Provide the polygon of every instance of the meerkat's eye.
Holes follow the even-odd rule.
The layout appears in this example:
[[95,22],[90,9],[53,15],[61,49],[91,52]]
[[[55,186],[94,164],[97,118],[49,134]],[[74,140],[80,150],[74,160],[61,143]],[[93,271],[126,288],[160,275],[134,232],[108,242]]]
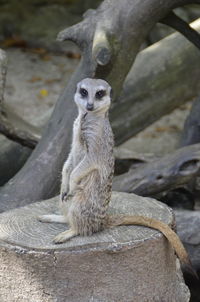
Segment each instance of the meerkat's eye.
[[95,99],[100,99],[104,97],[106,93],[106,91],[104,90],[101,90],[97,91],[95,97],[97,98]]
[[82,97],[87,97],[88,93],[88,91],[86,89],[82,88],[80,88],[80,91],[79,91]]

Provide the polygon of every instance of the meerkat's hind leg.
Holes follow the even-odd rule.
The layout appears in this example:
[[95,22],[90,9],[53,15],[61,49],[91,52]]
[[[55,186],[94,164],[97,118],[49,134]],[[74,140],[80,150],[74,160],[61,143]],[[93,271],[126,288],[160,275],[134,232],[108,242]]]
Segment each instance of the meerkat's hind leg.
[[62,215],[51,214],[49,215],[42,215],[37,217],[37,218],[40,222],[51,223],[67,223],[67,219],[66,217]]
[[78,233],[74,230],[72,229],[68,229],[70,230],[67,230],[63,232],[58,234],[53,240],[54,243],[58,244],[63,243],[74,237],[78,235]]

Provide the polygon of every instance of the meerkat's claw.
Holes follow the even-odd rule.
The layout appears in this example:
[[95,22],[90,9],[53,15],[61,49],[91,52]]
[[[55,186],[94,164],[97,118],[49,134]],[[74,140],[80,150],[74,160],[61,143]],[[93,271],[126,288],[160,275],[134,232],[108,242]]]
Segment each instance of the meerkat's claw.
[[67,192],[63,192],[61,195],[61,198],[62,202],[67,200],[68,196],[68,193]]
[[53,240],[54,243],[57,244],[63,243],[67,241],[73,237],[77,236],[77,234],[74,230],[70,229],[68,230],[63,232],[57,235]]

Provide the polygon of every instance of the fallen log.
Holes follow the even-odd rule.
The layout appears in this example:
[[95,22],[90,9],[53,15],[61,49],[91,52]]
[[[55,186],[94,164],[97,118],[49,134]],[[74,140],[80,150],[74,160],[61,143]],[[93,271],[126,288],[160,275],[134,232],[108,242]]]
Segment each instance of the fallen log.
[[137,153],[125,148],[119,147],[118,147],[114,149],[115,161],[115,170],[114,174],[117,175],[122,174],[126,172],[131,168],[131,169],[140,167],[148,162],[151,162],[155,160],[156,159],[155,155],[151,154],[141,154]]
[[[125,226],[113,228],[90,236],[83,237],[79,236],[61,245],[52,244],[52,239],[60,232],[66,229],[66,225],[42,223],[38,222],[35,216],[57,211],[57,201],[56,198],[33,204],[0,214],[0,256],[1,260],[0,273],[0,280],[2,301],[16,302],[19,298],[21,302],[30,302],[41,301],[50,302],[54,301],[61,302],[78,302],[99,301],[126,302],[130,301],[139,302],[143,301],[154,302],[167,301],[188,302],[190,294],[180,271],[180,265],[173,250],[170,245],[161,233],[155,230],[139,226]],[[110,212],[119,213],[138,214],[156,218],[171,226],[174,224],[174,216],[169,208],[163,204],[153,199],[140,197],[133,194],[119,193],[113,193],[112,198]]]
[[170,154],[150,163],[145,164],[138,169],[130,169],[129,172],[125,173],[114,178],[113,189],[116,191],[131,192],[143,196],[151,196],[167,190],[175,188],[179,186],[187,183],[193,179],[199,174],[200,170],[200,144],[184,147],[175,151],[174,153]]
[[[114,97],[116,98],[122,90],[122,86],[139,50],[142,43],[153,26],[167,15],[174,8],[194,1],[189,0],[167,0],[163,1],[157,0],[142,1],[118,0],[117,2],[113,0],[104,0],[96,10],[89,10],[84,16],[83,21],[59,33],[59,40],[70,40],[75,42],[80,48],[82,52],[82,59],[76,71],[72,76],[57,103],[42,138],[24,166],[9,183],[0,190],[0,211],[19,206],[39,200],[46,199],[55,195],[59,188],[61,170],[70,148],[71,141],[72,125],[76,115],[76,108],[72,101],[77,82],[86,77],[95,77],[104,79],[110,83],[114,91]],[[200,0],[195,2],[200,4]],[[127,21],[122,23],[122,19]]]
[[41,137],[41,130],[25,121],[14,112],[10,106],[3,104],[0,113],[0,133],[4,135],[8,138],[14,141],[19,143],[23,146],[30,147],[28,148],[34,149],[38,142]]
[[[180,33],[174,33],[149,47],[139,53],[132,68],[127,77],[122,94],[117,102],[113,107],[111,113],[111,119],[117,145],[127,140],[127,139],[141,131],[164,115],[169,113],[182,104],[198,96],[200,89],[200,70],[199,66],[200,58],[200,50],[188,41]],[[192,23],[191,26],[200,32],[200,19]]]

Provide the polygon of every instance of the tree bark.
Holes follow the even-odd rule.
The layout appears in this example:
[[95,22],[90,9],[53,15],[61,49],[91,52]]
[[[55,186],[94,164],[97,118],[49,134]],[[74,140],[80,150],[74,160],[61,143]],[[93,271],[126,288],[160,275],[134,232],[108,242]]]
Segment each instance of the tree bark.
[[[92,301],[101,302],[106,301],[119,302],[139,302],[143,301],[154,302],[167,301],[189,302],[189,291],[183,280],[179,263],[172,248],[162,234],[155,230],[140,226],[126,226],[113,228],[90,236],[83,237],[79,236],[61,245],[52,244],[52,239],[60,232],[67,229],[65,225],[42,223],[37,221],[36,216],[57,211],[56,198],[31,205],[0,214],[0,256],[1,260],[0,277],[2,301],[17,302],[20,298],[20,302],[32,302],[39,301],[50,302],[54,301],[61,302],[85,302]],[[119,193],[113,193],[112,198],[110,212],[115,213],[138,214],[156,218],[171,226],[174,224],[174,217],[171,210],[166,206],[153,199],[139,197],[133,194]]]
[[113,189],[117,191],[130,192],[140,195],[145,196],[151,196],[159,193],[166,190],[175,188],[179,186],[187,183],[191,180],[195,178],[200,172],[200,144],[185,147],[177,150],[172,154],[163,157],[155,161],[144,165],[138,169],[130,169],[129,172],[123,174],[115,177],[114,180]]
[[115,175],[119,175],[129,171],[128,170],[131,168],[131,169],[135,169],[144,165],[147,163],[155,161],[157,157],[155,155],[148,153],[150,154],[143,154],[134,152],[125,148],[124,148],[119,147],[114,149],[115,161]]
[[[174,33],[149,47],[139,53],[125,83],[123,93],[114,105],[111,112],[111,117],[112,125],[115,135],[116,144],[121,143],[141,131],[164,115],[169,113],[182,104],[194,98],[199,94],[200,88],[200,69],[199,65],[200,59],[200,51],[192,44],[188,41],[180,33]],[[200,18],[191,24],[196,30],[200,31]]]
[[[156,22],[162,19],[175,7],[189,3],[193,3],[194,1],[184,0],[151,0],[147,1],[131,0],[122,0],[116,1],[105,0],[97,10],[90,10],[86,13],[82,22],[62,31],[59,35],[59,40],[73,40],[82,50],[82,58],[78,68],[72,76],[69,82],[56,105],[54,111],[41,140],[25,165],[20,171],[0,192],[1,210],[22,205],[30,202],[47,198],[53,196],[58,190],[61,170],[63,163],[66,158],[70,148],[71,135],[73,122],[76,115],[76,108],[72,101],[77,82],[86,77],[93,77],[102,78],[109,82],[115,91],[115,97],[117,97],[122,89],[123,82],[133,63],[141,45],[148,33]],[[200,3],[199,0],[194,3]]]

